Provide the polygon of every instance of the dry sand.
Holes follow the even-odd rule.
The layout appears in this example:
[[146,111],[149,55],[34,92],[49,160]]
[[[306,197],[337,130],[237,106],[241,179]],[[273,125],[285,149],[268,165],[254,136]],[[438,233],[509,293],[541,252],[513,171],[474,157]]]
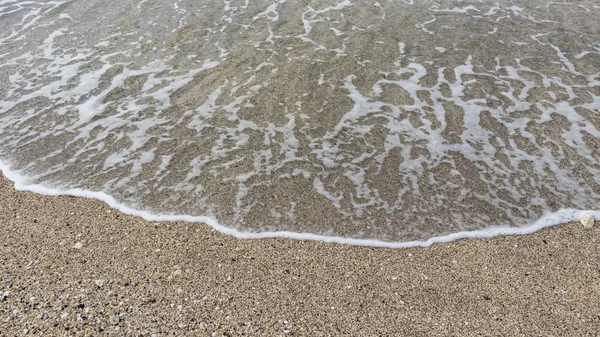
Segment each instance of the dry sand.
[[[207,226],[187,223],[153,223],[112,210],[100,201],[69,197],[51,197],[16,191],[10,181],[0,176],[0,285],[3,299],[0,305],[0,336],[35,335],[189,336],[339,336],[489,336],[597,336],[600,329],[600,280],[599,249],[600,225],[586,231],[581,224],[569,224],[541,231],[532,235],[475,240],[465,240],[418,249],[380,249],[279,239],[257,240],[240,240],[222,235]],[[81,249],[73,248],[79,241]]]

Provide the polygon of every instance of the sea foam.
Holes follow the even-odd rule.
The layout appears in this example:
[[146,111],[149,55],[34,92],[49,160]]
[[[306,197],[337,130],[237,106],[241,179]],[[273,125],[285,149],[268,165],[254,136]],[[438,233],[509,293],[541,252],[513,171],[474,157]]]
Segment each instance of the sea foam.
[[113,197],[103,192],[96,192],[79,189],[72,189],[62,190],[54,188],[49,188],[39,184],[31,184],[27,182],[27,178],[12,170],[4,163],[0,162],[0,170],[7,178],[13,182],[17,190],[26,191],[49,196],[71,196],[101,200],[109,206],[125,214],[137,216],[149,221],[160,222],[180,222],[203,223],[211,227],[221,233],[241,239],[255,239],[282,238],[298,240],[305,240],[344,244],[358,246],[365,246],[387,248],[400,248],[427,247],[436,243],[445,243],[461,239],[474,238],[490,238],[498,236],[517,235],[524,235],[533,233],[542,229],[561,224],[578,221],[585,217],[592,217],[596,220],[600,220],[600,211],[588,211],[572,209],[562,209],[556,212],[547,214],[528,226],[520,227],[493,227],[482,230],[458,232],[443,236],[433,237],[423,241],[391,242],[369,239],[357,239],[334,236],[327,236],[308,233],[301,233],[285,231],[265,232],[254,233],[241,231],[221,225],[216,218],[203,216],[195,216],[171,214],[157,214],[143,210],[137,210],[120,203]]
[[0,158],[8,175],[21,177],[17,186],[44,186],[48,191],[87,194],[130,213],[141,209],[145,218],[175,219],[205,222],[223,232],[241,237],[284,236],[360,244],[422,245],[458,237],[524,233],[564,221],[578,221],[582,210],[596,210],[600,201],[600,85],[599,7],[593,1],[559,4],[542,1],[423,1],[358,2],[349,0],[320,0],[311,2],[226,0],[221,3],[185,0],[175,2],[107,0],[81,2],[0,0]]

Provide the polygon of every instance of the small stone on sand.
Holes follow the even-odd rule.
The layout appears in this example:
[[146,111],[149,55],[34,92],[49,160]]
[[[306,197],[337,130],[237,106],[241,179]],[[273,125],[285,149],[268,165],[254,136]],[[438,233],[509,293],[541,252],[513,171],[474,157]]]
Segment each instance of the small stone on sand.
[[101,287],[105,284],[105,280],[101,279],[98,279],[94,281],[95,285],[99,287]]
[[588,215],[583,216],[581,220],[581,222],[585,228],[591,228],[593,227],[595,218],[593,214],[586,214]]
[[75,249],[82,249],[83,245],[81,242],[77,242],[73,247]]
[[175,268],[175,269],[167,278],[168,280],[172,280],[175,276],[178,276],[182,274],[182,271],[180,266],[176,265]]
[[120,320],[119,316],[116,315],[112,315],[109,319],[110,324],[115,325],[117,325],[118,324]]

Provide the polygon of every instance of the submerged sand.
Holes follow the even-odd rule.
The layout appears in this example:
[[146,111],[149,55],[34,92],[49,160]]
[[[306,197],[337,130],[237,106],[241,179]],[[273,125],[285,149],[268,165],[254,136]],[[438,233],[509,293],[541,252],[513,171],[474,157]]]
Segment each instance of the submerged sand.
[[458,0],[430,1],[179,1],[170,7],[159,1],[106,0],[88,1],[32,1],[2,1],[0,28],[0,160],[32,183],[62,189],[74,188],[105,192],[124,205],[157,213],[215,217],[225,227],[254,232],[288,231],[383,241],[410,241],[503,225],[526,226],[549,212],[571,208],[597,210],[600,193],[600,58],[598,43],[600,7],[597,0],[558,3],[539,0],[468,1]]
[[491,335],[514,336],[597,336],[600,329],[600,225],[588,230],[579,224],[562,225],[526,236],[465,240],[425,248],[392,250],[282,239],[241,240],[223,235],[204,225],[185,223],[153,223],[112,210],[100,201],[69,197],[49,197],[15,190],[11,182],[0,177],[0,259],[0,284],[3,299],[0,303],[0,336],[32,335],[195,336],[403,336],[471,336]]

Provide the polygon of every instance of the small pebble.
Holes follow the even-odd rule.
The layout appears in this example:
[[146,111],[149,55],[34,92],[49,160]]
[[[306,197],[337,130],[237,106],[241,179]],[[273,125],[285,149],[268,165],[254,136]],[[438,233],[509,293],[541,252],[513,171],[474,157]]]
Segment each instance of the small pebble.
[[11,280],[7,280],[5,284],[6,288],[11,288],[13,286],[13,282]]
[[79,309],[82,309],[86,306],[84,304],[80,303],[77,305],[78,310]]
[[582,217],[581,221],[582,225],[586,228],[592,228],[594,224],[595,218],[593,214],[588,214],[583,217]]
[[105,284],[105,280],[101,279],[98,279],[94,281],[95,285],[99,287],[101,287]]
[[112,315],[109,319],[110,324],[115,325],[117,325],[118,324],[120,320],[119,316],[116,315]]
[[77,242],[73,247],[75,249],[82,249],[83,245],[81,242]]

